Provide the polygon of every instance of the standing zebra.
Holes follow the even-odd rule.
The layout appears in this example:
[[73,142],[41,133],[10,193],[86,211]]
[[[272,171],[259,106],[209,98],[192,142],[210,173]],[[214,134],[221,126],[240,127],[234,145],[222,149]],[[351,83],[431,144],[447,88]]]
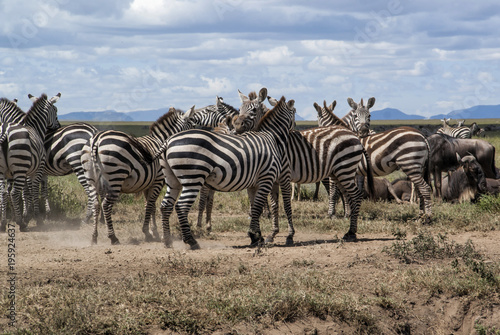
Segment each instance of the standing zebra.
[[[89,199],[89,192],[87,183],[81,163],[82,148],[98,130],[92,125],[80,122],[49,130],[45,137],[44,145],[46,152],[46,158],[45,173],[41,183],[42,187],[41,191],[42,195],[42,199],[45,199],[46,214],[50,212],[50,206],[48,201],[47,176],[63,176],[71,173],[75,173],[79,182],[84,189],[87,195],[87,212],[85,222],[89,223],[92,213],[92,204]],[[57,107],[54,105],[62,95],[59,93],[50,100],[53,113],[57,113]],[[30,94],[28,96],[33,102],[37,99]]]
[[[355,182],[355,176],[356,170],[361,161],[366,154],[357,136],[345,127],[332,126],[321,128],[314,128],[301,131],[290,131],[287,147],[287,154],[290,161],[291,181],[299,184],[306,183],[314,183],[330,178],[330,188],[336,183],[345,196],[352,209],[350,217],[350,228],[343,238],[349,240],[356,240],[357,218],[362,195]],[[263,102],[267,94],[267,89],[262,88],[258,96],[254,93],[247,98],[240,93],[243,103],[240,109],[240,116],[235,121],[235,130],[240,133],[251,130],[259,120],[259,116],[265,108]],[[267,238],[268,242],[272,241],[279,231],[277,208],[273,210],[273,232]],[[371,176],[371,170],[369,170],[368,179],[370,192],[373,188],[373,180]],[[287,244],[293,244],[293,236],[288,235]],[[276,100],[268,97],[271,105],[275,105]],[[278,192],[278,188],[274,188],[273,192]]]
[[[204,184],[218,191],[231,192],[247,189],[252,191],[251,221],[248,234],[252,245],[258,245],[262,240],[259,219],[265,202],[275,182],[279,182],[282,189],[285,208],[290,208],[290,172],[286,148],[289,130],[294,126],[294,100],[286,102],[283,96],[276,106],[265,115],[254,132],[248,132],[239,136],[194,129],[172,136],[168,141],[168,147],[164,156],[160,160],[166,177],[167,191],[161,205],[162,210],[164,243],[170,247],[172,242],[170,233],[169,220],[175,206],[182,234],[183,241],[189,245],[191,249],[198,249],[199,245],[192,235],[188,220],[188,212]],[[291,209],[287,214],[289,221],[289,234],[293,236]],[[277,199],[273,199],[273,206],[277,203]]]
[[[0,227],[5,232],[6,219],[5,214],[6,207],[5,194],[5,178],[13,179],[11,196],[16,222],[22,230],[26,230],[27,223],[23,223],[21,211],[19,204],[22,191],[25,186],[27,178],[31,178],[32,184],[33,213],[38,225],[42,223],[39,213],[39,184],[41,180],[45,163],[45,153],[43,142],[47,128],[59,127],[59,123],[55,114],[50,114],[50,102],[44,93],[32,106],[26,114],[18,108],[16,104],[6,99],[1,99],[2,115],[9,115],[15,123],[2,123],[2,136],[0,163],[0,171],[2,202],[2,221]],[[19,121],[19,115],[23,115]],[[6,122],[10,120],[1,120]]]
[[445,134],[452,137],[459,138],[471,138],[471,130],[469,127],[463,126],[458,126],[454,127],[449,125],[449,123],[450,119],[441,119],[443,126],[436,131],[436,133],[440,133]]
[[[369,132],[370,118],[369,107],[373,106],[375,99],[370,97],[367,107],[363,106],[363,99],[358,105],[349,97],[348,102],[352,109],[347,115],[340,119],[334,115],[332,110],[325,106],[325,110],[318,114],[318,121],[320,125],[328,125],[332,122],[342,122],[348,124],[349,128],[361,135],[361,142],[368,153],[374,176],[384,176],[400,168],[415,186],[420,200],[420,213],[424,223],[429,223],[431,218],[431,197],[432,191],[429,185],[429,156],[430,150],[428,142],[422,133],[411,127],[399,127],[372,135],[366,136]],[[366,175],[366,168],[368,164],[361,164],[360,169],[361,174]]]
[[192,121],[194,105],[188,112],[184,113],[173,108],[151,125],[149,135],[136,138],[122,132],[112,130],[96,133],[83,148],[82,165],[89,187],[89,195],[93,204],[94,220],[94,228],[92,238],[92,244],[96,244],[98,235],[97,224],[97,214],[99,210],[97,198],[98,193],[102,198],[102,207],[109,238],[112,244],[120,244],[114,232],[111,215],[113,205],[118,200],[120,193],[135,193],[144,192],[146,199],[146,213],[142,228],[146,241],[151,241],[158,237],[156,226],[153,232],[154,238],[149,231],[149,222],[155,211],[155,202],[164,185],[165,179],[157,157],[165,150],[165,143],[169,137],[178,132],[195,127]]

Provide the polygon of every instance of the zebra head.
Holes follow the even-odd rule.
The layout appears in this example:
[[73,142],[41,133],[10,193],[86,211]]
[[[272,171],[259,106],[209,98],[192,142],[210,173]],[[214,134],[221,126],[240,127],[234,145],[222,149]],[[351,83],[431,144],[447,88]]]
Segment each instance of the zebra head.
[[349,105],[352,109],[349,113],[350,116],[348,121],[347,121],[352,130],[357,133],[359,137],[364,137],[369,134],[370,126],[370,113],[369,109],[373,106],[375,102],[375,98],[371,97],[368,101],[367,106],[364,106],[362,98],[359,104],[355,103],[351,97],[347,99]]
[[247,131],[255,130],[260,121],[268,109],[263,103],[267,97],[267,88],[262,88],[260,91],[258,97],[255,92],[251,92],[248,97],[243,94],[238,90],[239,95],[242,102],[239,113],[238,117],[233,121],[234,128],[237,134],[240,134]]
[[[47,130],[54,130],[60,128],[61,126],[58,119],[57,115],[58,111],[57,107],[54,105],[59,99],[61,97],[61,93],[58,93],[58,94],[54,96],[48,100],[49,104],[47,123]],[[34,103],[38,100],[38,98],[30,94],[28,94],[28,98]]]
[[239,112],[233,107],[225,103],[224,102],[222,97],[216,96],[216,105],[210,105],[200,109],[196,109],[193,116],[193,120],[196,125],[203,127],[217,127],[219,123],[224,122],[227,115],[233,116]]
[[318,126],[322,127],[324,126],[339,125],[348,128],[347,123],[340,118],[336,115],[335,115],[333,111],[336,105],[335,99],[328,107],[325,100],[322,107],[315,102],[313,105],[318,113]]

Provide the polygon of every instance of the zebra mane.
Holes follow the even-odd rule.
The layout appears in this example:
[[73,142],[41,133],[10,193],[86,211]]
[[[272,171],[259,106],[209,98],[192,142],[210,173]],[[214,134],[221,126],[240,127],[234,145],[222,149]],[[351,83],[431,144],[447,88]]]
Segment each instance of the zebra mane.
[[18,118],[22,119],[25,117],[26,113],[14,102],[6,98],[1,98],[0,101],[0,106],[6,106],[6,108],[11,109],[13,110],[16,115],[15,116],[9,113],[10,115],[8,116],[10,116],[8,120],[3,120],[3,114],[2,117],[2,122],[7,122],[18,121],[16,120],[11,120],[15,117],[20,117]]
[[150,133],[152,133],[157,127],[162,125],[165,121],[172,118],[177,117],[183,114],[183,111],[180,110],[173,107],[170,107],[169,111],[157,119],[150,127]]
[[284,96],[282,96],[280,100],[278,102],[273,108],[268,110],[260,120],[258,124],[255,129],[255,130],[259,130],[261,126],[268,118],[272,118],[274,114],[275,109],[281,108],[282,104],[284,104],[286,100]]
[[257,93],[254,91],[253,91],[249,93],[248,98],[249,100],[253,100],[257,99]]
[[[33,127],[43,139],[47,131],[47,123],[49,103],[47,96],[44,92],[35,102],[34,100],[32,107],[28,111],[22,120],[22,124]],[[42,120],[38,114],[39,109],[45,109],[45,115],[43,115],[44,119]],[[39,121],[44,121],[46,124],[39,124]]]

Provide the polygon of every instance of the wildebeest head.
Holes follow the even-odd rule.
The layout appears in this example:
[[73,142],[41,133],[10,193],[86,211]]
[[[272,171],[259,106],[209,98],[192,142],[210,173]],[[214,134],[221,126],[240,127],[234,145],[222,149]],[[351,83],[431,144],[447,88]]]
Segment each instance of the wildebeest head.
[[468,155],[461,157],[457,152],[457,160],[464,171],[471,185],[476,185],[480,193],[484,193],[487,191],[487,187],[486,178],[483,170],[481,166],[473,155]]

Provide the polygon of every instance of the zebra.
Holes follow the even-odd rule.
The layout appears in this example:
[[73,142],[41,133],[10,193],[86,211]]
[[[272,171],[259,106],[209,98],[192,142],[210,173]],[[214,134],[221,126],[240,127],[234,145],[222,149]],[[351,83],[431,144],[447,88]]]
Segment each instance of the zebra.
[[[92,215],[92,204],[89,199],[88,195],[89,191],[82,167],[81,161],[82,149],[85,143],[94,135],[99,131],[95,126],[82,122],[78,122],[65,126],[61,126],[55,129],[49,130],[45,136],[44,145],[46,152],[46,163],[44,176],[41,183],[42,187],[41,189],[42,199],[45,199],[46,214],[50,212],[50,206],[48,201],[47,180],[47,176],[62,176],[67,175],[73,172],[77,177],[78,182],[82,185],[87,195],[87,212],[84,222],[89,223]],[[57,108],[54,104],[61,97],[61,93],[59,93],[51,99],[51,106],[57,114]],[[30,93],[28,96],[33,102],[37,100]]]
[[[290,199],[290,171],[288,158],[286,154],[286,146],[289,130],[294,126],[294,99],[287,102],[283,96],[276,106],[263,117],[255,131],[239,135],[222,134],[201,129],[193,129],[174,135],[168,140],[167,150],[160,160],[166,179],[167,191],[161,205],[163,224],[163,233],[165,246],[170,247],[172,243],[169,224],[169,219],[175,206],[183,240],[192,250],[201,248],[192,235],[187,216],[190,209],[203,185],[219,191],[228,192],[250,189],[251,197],[251,220],[248,233],[252,246],[258,245],[263,241],[259,221],[263,206],[275,182],[279,181],[282,190],[285,206],[289,222],[289,235],[294,235]],[[273,199],[273,206],[277,206],[277,199]]]
[[3,118],[1,139],[0,172],[2,203],[2,220],[0,225],[1,231],[5,231],[6,221],[5,213],[6,209],[5,178],[13,179],[11,198],[14,210],[15,220],[22,232],[27,230],[27,223],[24,223],[19,205],[21,194],[25,186],[27,178],[31,178],[32,186],[33,213],[39,226],[43,223],[39,215],[39,184],[42,177],[45,163],[45,151],[43,145],[43,139],[48,128],[58,127],[59,123],[53,109],[50,108],[50,102],[45,94],[35,101],[29,111],[25,113],[13,102],[7,99],[0,99],[2,110],[1,116],[9,116],[13,123]]
[[97,214],[99,210],[97,198],[98,193],[102,198],[102,209],[108,233],[108,237],[113,245],[120,243],[114,232],[111,215],[112,207],[119,197],[120,193],[135,193],[144,192],[146,199],[146,213],[142,228],[146,241],[153,241],[159,237],[155,226],[152,235],[149,231],[149,222],[155,211],[155,202],[165,183],[165,179],[157,157],[166,149],[166,140],[175,133],[195,127],[192,121],[194,106],[185,113],[172,107],[171,109],[150,126],[150,134],[136,138],[120,131],[110,130],[96,133],[83,148],[82,165],[89,189],[89,196],[93,205],[94,220],[93,225],[92,244],[96,244],[98,235],[97,224]]
[[[419,131],[411,127],[404,126],[360,138],[361,142],[368,153],[374,176],[384,176],[399,168],[404,172],[415,186],[420,202],[420,212],[422,223],[426,224],[431,222],[431,196],[432,192],[429,182],[429,160],[430,148],[426,137]],[[332,122],[348,123],[350,129],[359,134],[368,134],[370,122],[369,107],[373,106],[375,99],[370,98],[366,108],[363,104],[363,100],[358,104],[348,97],[348,102],[352,110],[341,119],[335,116],[331,110],[325,106],[325,110],[318,114],[318,124],[325,126]],[[367,165],[364,161],[359,170],[361,174],[365,175]]]
[[[351,241],[356,239],[357,221],[362,195],[354,181],[357,167],[366,154],[358,137],[351,131],[344,127],[332,126],[314,128],[301,131],[290,131],[287,149],[287,154],[290,161],[291,181],[299,184],[319,182],[325,180],[331,188],[337,183],[351,206],[350,225],[349,231],[343,236],[345,240]],[[235,122],[235,128],[237,132],[249,131],[246,127],[252,127],[258,120],[258,115],[262,114],[261,110],[266,108],[262,103],[267,94],[267,89],[262,88],[258,96],[253,94],[254,99],[243,97],[243,103],[240,109],[240,115]],[[273,232],[267,237],[266,242],[272,242],[279,230],[277,211],[273,211]],[[369,169],[368,180],[370,195],[373,188],[373,179]],[[287,236],[287,244],[293,244],[293,236]],[[267,97],[272,106],[276,104],[276,100],[271,97]]]
[[238,110],[232,106],[224,102],[222,97],[216,96],[216,105],[210,105],[199,109],[195,109],[193,116],[193,121],[197,126],[214,128],[225,122],[227,117],[231,118],[238,114]]
[[458,126],[454,127],[449,125],[450,118],[446,119],[441,119],[442,123],[442,127],[439,128],[436,132],[436,133],[440,133],[445,134],[452,137],[459,138],[471,138],[471,130],[469,127],[463,126]]

